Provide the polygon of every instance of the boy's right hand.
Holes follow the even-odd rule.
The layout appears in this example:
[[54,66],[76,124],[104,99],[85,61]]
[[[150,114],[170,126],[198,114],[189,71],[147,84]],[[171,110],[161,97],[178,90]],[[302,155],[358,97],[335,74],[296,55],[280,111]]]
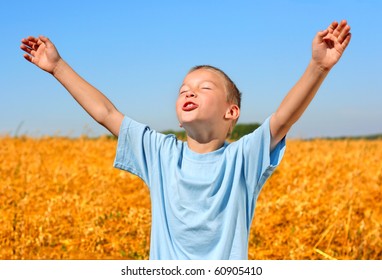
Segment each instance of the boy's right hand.
[[48,38],[44,36],[39,36],[38,38],[30,36],[21,40],[22,44],[20,47],[25,52],[24,58],[28,61],[34,64],[43,70],[53,75],[57,66],[61,60],[61,58],[56,48],[52,42]]

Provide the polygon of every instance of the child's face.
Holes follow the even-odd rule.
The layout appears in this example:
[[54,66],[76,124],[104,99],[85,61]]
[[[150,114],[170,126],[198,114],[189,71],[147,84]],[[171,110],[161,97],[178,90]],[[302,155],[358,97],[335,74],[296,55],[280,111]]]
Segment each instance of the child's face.
[[181,126],[185,128],[186,131],[194,125],[203,130],[203,126],[209,127],[225,129],[226,122],[224,122],[227,109],[229,112],[230,105],[227,100],[227,96],[225,86],[225,79],[220,75],[212,70],[204,69],[199,69],[190,73],[186,76],[180,89],[178,98],[176,104],[176,108],[177,116]]

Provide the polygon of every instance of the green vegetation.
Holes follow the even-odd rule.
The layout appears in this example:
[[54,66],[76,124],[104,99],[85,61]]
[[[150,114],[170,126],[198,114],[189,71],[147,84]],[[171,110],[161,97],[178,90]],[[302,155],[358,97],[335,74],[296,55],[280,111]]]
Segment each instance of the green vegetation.
[[[239,139],[243,136],[248,134],[252,132],[262,124],[256,123],[251,123],[249,124],[237,124],[234,129],[229,139],[233,141]],[[178,139],[185,140],[186,138],[186,134],[184,130],[183,131],[165,130],[167,131],[162,131],[163,134],[174,134]]]
[[330,140],[378,140],[382,139],[382,134],[373,134],[371,135],[352,136],[347,136],[333,137],[329,137],[323,139]]
[[[247,124],[237,124],[234,129],[229,140],[233,141],[237,140],[246,135],[252,132],[262,124],[259,123],[251,123]],[[350,136],[328,137],[319,137],[320,139],[331,140],[381,140],[382,138],[382,134],[373,134],[371,135]],[[178,139],[185,140],[186,138],[186,134],[184,130],[182,131],[167,130],[162,132],[162,133],[167,134],[174,134]],[[304,140],[308,140],[307,141],[316,139],[318,138],[310,138]]]
[[[256,129],[262,124],[258,123],[250,123],[248,124],[237,124],[234,129],[229,140],[233,141],[237,140],[246,135],[252,132]],[[380,134],[363,135],[355,136],[350,136],[328,137],[317,137],[302,139],[308,141],[317,139],[334,140],[382,140],[382,133]],[[167,134],[174,134],[178,139],[182,140],[186,140],[186,134],[184,130],[174,131],[176,130],[165,130],[160,133]],[[112,135],[104,135],[108,139],[112,139],[116,140],[117,138]],[[90,139],[89,137],[81,136],[85,138]],[[96,137],[93,139],[97,139],[100,137]]]
[[174,134],[178,139],[185,140],[186,138],[186,132],[183,130],[179,131],[169,130],[165,130],[167,131],[162,131],[163,134]]
[[246,135],[253,132],[256,129],[262,124],[258,123],[251,123],[249,124],[238,124],[235,126],[230,138],[230,140],[237,140]]

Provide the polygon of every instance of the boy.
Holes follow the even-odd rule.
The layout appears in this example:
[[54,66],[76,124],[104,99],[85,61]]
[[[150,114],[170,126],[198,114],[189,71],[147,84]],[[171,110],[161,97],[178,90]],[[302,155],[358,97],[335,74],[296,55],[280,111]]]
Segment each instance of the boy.
[[300,117],[312,99],[331,68],[337,63],[350,41],[350,27],[344,19],[341,23],[334,22],[325,30],[317,33],[312,43],[312,58],[304,74],[283,100],[277,111],[252,133],[231,144],[225,141],[240,115],[240,93],[233,82],[219,69],[209,66],[194,67],[186,76],[180,89],[176,105],[177,118],[187,134],[187,142],[178,141],[173,135],[163,135],[152,130],[148,127],[122,115],[104,95],[76,74],[60,56],[53,44],[45,37],[23,39],[21,49],[25,51],[24,58],[53,75],[94,119],[119,138],[114,166],[137,175],[143,179],[149,187],[152,206],[152,222],[150,259],[247,259],[248,249],[248,237],[257,198],[263,184],[272,173],[282,158],[285,147],[285,137],[290,128]]

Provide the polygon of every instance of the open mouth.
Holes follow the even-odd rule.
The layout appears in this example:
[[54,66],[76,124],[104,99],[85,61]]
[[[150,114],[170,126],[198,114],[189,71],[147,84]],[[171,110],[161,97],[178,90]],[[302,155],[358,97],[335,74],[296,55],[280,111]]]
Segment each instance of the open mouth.
[[184,104],[182,108],[183,111],[191,111],[199,107],[198,106],[198,105],[192,102],[188,102],[184,103]]

